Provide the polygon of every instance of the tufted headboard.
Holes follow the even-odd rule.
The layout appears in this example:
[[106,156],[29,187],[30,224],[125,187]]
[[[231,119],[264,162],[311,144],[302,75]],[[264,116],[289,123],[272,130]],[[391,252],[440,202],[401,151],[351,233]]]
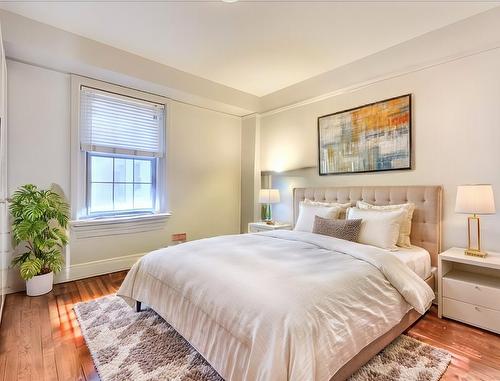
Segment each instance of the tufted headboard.
[[414,203],[416,207],[413,215],[411,237],[412,244],[425,248],[430,253],[432,265],[437,267],[437,257],[441,250],[441,224],[442,202],[442,186],[354,186],[352,187],[327,187],[295,188],[293,192],[293,214],[295,223],[298,216],[299,202],[308,199],[316,201],[345,203],[350,202],[354,206],[360,200],[376,205],[400,204],[410,202]]

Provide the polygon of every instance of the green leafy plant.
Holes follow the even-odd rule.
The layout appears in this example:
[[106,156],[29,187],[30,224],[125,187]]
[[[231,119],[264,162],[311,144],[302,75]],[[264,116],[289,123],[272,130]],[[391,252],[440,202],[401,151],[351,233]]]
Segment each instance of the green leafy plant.
[[69,209],[67,204],[61,196],[51,190],[40,190],[35,185],[27,184],[15,191],[11,199],[10,212],[13,218],[12,229],[12,235],[15,246],[23,245],[27,251],[15,257],[12,261],[12,265],[20,267],[20,274],[23,279],[27,280],[37,275],[60,271],[63,264],[62,249],[68,242],[66,230],[69,218]]

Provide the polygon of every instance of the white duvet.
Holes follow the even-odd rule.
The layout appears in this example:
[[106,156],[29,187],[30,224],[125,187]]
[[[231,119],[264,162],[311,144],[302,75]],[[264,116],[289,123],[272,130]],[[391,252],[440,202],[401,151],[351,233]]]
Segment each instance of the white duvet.
[[216,237],[192,242],[152,252],[144,257],[131,269],[117,294],[132,304],[136,299],[152,307],[204,356],[223,378],[229,381],[252,380],[329,380],[338,370],[364,347],[396,325],[413,306],[419,313],[424,313],[435,296],[431,288],[402,262],[386,251],[373,247],[306,232],[284,231],[274,231],[263,233]]

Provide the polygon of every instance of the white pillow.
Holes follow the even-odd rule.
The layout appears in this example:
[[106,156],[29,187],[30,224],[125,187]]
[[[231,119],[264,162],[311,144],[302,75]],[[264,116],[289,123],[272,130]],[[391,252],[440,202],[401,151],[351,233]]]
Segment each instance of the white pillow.
[[411,248],[411,243],[410,238],[412,221],[413,215],[415,208],[415,204],[411,203],[400,204],[394,205],[388,205],[378,206],[367,203],[363,201],[357,201],[357,208],[368,210],[366,209],[384,211],[404,210],[406,214],[405,218],[401,225],[398,239],[397,244],[398,246],[407,248]]
[[312,205],[332,206],[337,207],[340,209],[339,214],[337,218],[340,219],[346,219],[346,210],[353,205],[349,202],[347,203],[327,202],[315,201],[307,199],[306,199],[302,202]]
[[299,205],[299,214],[295,225],[294,230],[299,231],[312,232],[314,223],[315,216],[334,219],[337,218],[341,208],[334,206],[330,206],[311,204],[310,202],[306,202],[302,201]]
[[397,250],[396,244],[398,240],[400,229],[400,227],[406,216],[406,212],[403,210],[389,211],[363,210],[358,208],[349,208],[347,219],[362,219],[361,230],[357,242],[379,247],[383,249],[392,250]]

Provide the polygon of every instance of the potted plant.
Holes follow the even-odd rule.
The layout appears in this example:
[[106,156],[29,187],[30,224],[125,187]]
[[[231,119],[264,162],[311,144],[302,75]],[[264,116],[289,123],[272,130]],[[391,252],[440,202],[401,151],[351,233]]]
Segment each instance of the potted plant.
[[23,253],[15,257],[12,261],[12,265],[19,267],[21,276],[26,282],[27,295],[32,296],[42,295],[52,290],[53,282],[53,274],[61,270],[63,262],[62,249],[68,242],[66,230],[69,218],[68,205],[60,195],[50,190],[40,190],[35,185],[29,184],[21,187],[14,193],[11,200],[10,211],[13,219],[12,226],[12,235],[15,246],[23,247]]

